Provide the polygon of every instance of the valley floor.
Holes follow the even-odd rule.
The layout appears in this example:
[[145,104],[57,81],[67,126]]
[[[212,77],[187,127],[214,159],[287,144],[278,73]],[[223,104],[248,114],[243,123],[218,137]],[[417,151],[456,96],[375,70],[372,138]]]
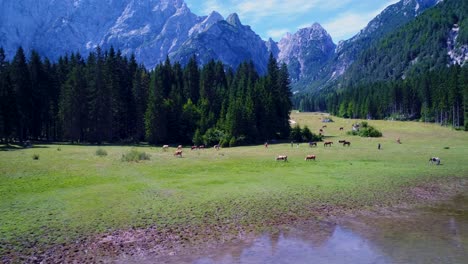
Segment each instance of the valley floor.
[[[47,259],[54,261],[106,261],[122,254],[138,254],[142,251],[172,255],[203,241],[214,246],[223,242],[242,240],[254,233],[279,225],[310,219],[333,219],[333,217],[373,208],[398,206],[432,201],[464,191],[468,180],[468,133],[434,125],[414,122],[368,121],[385,135],[381,138],[363,138],[345,135],[355,121],[332,117],[333,123],[321,123],[326,114],[314,113],[292,114],[291,119],[302,126],[306,125],[316,134],[323,125],[326,139],[335,143],[332,147],[284,144],[275,144],[234,148],[195,150],[185,147],[182,158],[173,157],[173,148],[166,152],[159,147],[134,147],[151,155],[150,160],[137,163],[121,162],[121,156],[133,148],[125,146],[104,146],[107,156],[97,156],[95,146],[51,145],[36,145],[28,149],[0,151],[0,261],[5,262],[32,262]],[[441,158],[441,166],[430,165],[428,161],[433,155]],[[278,155],[288,155],[288,162],[274,161]],[[352,142],[350,147],[344,147],[337,142],[342,139]],[[317,161],[305,161],[304,156],[315,154]]]

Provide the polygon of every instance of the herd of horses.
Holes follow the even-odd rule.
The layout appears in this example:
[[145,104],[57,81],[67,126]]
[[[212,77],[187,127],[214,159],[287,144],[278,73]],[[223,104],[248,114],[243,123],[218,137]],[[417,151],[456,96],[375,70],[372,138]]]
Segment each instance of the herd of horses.
[[[183,145],[179,145],[174,153],[174,157],[182,157],[183,151]],[[430,164],[440,165],[442,160],[438,157],[432,157],[428,160]],[[277,161],[283,161],[288,162],[288,155],[279,155],[274,159]],[[351,142],[346,140],[340,140],[337,142],[345,146],[351,147]],[[201,150],[205,149],[205,145],[201,145],[197,146],[191,146],[191,150]],[[307,161],[316,160],[316,155],[307,155],[304,160]],[[324,141],[324,147],[331,147],[334,143],[331,141]],[[317,147],[317,142],[309,142],[309,147]],[[169,145],[163,145],[162,147],[163,151],[167,151],[169,149]],[[221,145],[218,144],[213,146],[214,149],[219,150]],[[325,125],[319,130],[322,135],[323,129],[328,127]],[[400,145],[401,143],[399,137],[397,141]],[[341,131],[345,128],[341,127],[338,129]],[[268,143],[265,143],[266,148],[268,145]]]

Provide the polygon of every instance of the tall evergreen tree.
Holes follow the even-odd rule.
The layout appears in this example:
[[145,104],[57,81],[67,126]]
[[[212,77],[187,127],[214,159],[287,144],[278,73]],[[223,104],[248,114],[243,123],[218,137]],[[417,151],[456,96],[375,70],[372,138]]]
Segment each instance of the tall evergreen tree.
[[24,52],[23,47],[19,47],[13,59],[10,73],[13,86],[14,93],[16,94],[16,102],[18,109],[18,117],[17,126],[16,130],[20,141],[26,140],[31,134],[33,125],[34,107],[33,91],[32,88],[29,71]]

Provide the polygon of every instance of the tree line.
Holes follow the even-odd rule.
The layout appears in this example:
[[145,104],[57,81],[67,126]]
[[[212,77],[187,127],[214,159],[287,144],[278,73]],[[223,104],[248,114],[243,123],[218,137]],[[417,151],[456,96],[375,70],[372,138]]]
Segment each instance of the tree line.
[[31,140],[64,141],[87,143],[132,143],[146,141],[152,144],[217,144],[230,145],[247,144],[289,137],[289,116],[292,106],[288,71],[285,65],[279,65],[271,54],[266,76],[258,75],[252,62],[244,62],[235,70],[225,67],[221,62],[212,60],[202,67],[198,65],[196,58],[192,57],[187,65],[183,66],[177,62],[173,63],[168,59],[150,71],[137,63],[133,54],[129,59],[112,48],[103,52],[99,47],[85,58],[78,53],[63,56],[56,62],[52,62],[33,51],[27,60],[23,48],[18,49],[12,61],[7,61],[4,50],[0,49],[0,139],[5,142]]
[[339,90],[322,91],[322,93],[299,96],[294,99],[294,104],[302,111],[326,111],[338,116],[348,118],[357,118],[407,120],[419,120],[425,122],[434,122],[444,125],[451,125],[456,128],[464,126],[465,130],[468,130],[468,66],[462,67],[456,65],[449,67],[443,67],[429,71],[423,74],[402,80],[381,81],[379,82],[351,85]]

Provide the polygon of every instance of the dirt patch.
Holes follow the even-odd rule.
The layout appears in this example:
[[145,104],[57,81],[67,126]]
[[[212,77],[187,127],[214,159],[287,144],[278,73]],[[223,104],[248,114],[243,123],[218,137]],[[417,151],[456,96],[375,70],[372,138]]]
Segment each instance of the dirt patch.
[[171,256],[218,248],[227,243],[239,243],[253,238],[263,231],[286,225],[296,225],[302,221],[311,221],[311,219],[324,220],[331,223],[339,223],[342,219],[362,215],[372,216],[381,215],[392,215],[397,214],[398,210],[403,208],[407,209],[412,207],[440,202],[461,193],[466,193],[468,189],[468,179],[452,178],[453,179],[422,184],[409,188],[403,189],[403,199],[385,204],[377,204],[370,207],[364,208],[323,204],[319,205],[311,205],[301,213],[295,212],[284,214],[274,219],[264,219],[259,223],[248,225],[237,223],[226,223],[208,224],[196,226],[153,226],[143,229],[127,229],[92,237],[84,238],[68,244],[57,245],[46,250],[39,249],[33,249],[34,253],[30,254],[23,254],[16,252],[8,252],[0,258],[1,263],[54,263],[58,262],[77,263],[113,262],[117,259],[124,259],[128,257],[132,259],[148,256]]

